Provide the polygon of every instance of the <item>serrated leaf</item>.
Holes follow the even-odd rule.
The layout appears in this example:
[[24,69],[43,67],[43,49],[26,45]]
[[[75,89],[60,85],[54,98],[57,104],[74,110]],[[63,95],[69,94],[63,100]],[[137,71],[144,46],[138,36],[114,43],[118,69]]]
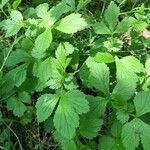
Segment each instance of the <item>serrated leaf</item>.
[[99,23],[96,23],[93,27],[96,34],[108,34],[108,35],[112,33],[103,21]]
[[66,93],[62,95],[54,117],[54,125],[57,131],[58,132],[59,132],[61,136],[68,139],[72,139],[74,137],[76,128],[79,126],[79,114],[86,113],[89,109],[88,103],[86,99],[85,100],[85,96],[82,92],[75,90],[71,90]]
[[149,112],[150,112],[150,91],[143,91],[141,92],[140,92],[136,95],[134,99],[134,103],[136,110],[136,114],[138,117]]
[[98,150],[112,150],[112,149],[115,144],[115,140],[110,136],[104,135],[106,136],[102,136],[99,141],[100,141],[98,146]]
[[41,34],[36,38],[35,43],[35,47],[33,48],[32,55],[36,58],[43,58],[47,49],[48,49],[52,41],[52,35],[51,28],[46,29],[42,34]]
[[109,53],[103,52],[99,52],[94,56],[94,60],[99,63],[111,63],[115,61],[114,57]]
[[134,120],[130,122],[125,124],[122,129],[122,140],[123,144],[126,149],[134,150],[138,147],[140,139],[139,136],[138,132],[137,128],[138,129],[137,125],[136,120]]
[[61,135],[63,137],[68,139],[72,139],[75,134],[75,130],[79,125],[79,117],[78,115],[66,100],[67,99],[61,99],[60,103],[59,104],[55,113],[54,120],[54,125],[56,129]]
[[53,25],[58,19],[59,19],[66,10],[66,6],[67,7],[65,2],[60,2],[60,3],[50,9],[49,13],[50,15],[50,19]]
[[81,121],[79,131],[82,136],[87,138],[90,139],[91,139],[97,136],[98,132],[98,130],[99,132],[101,128],[103,123],[103,120],[95,117],[93,115],[92,117],[88,114],[84,115],[82,118],[81,116]]
[[77,114],[80,114],[85,113],[89,111],[89,107],[88,102],[86,99],[86,97],[83,93],[78,90],[72,90],[68,91],[65,95],[65,99],[68,99],[69,102],[74,109]]
[[43,61],[38,63],[37,65],[35,64],[33,72],[33,74],[39,78],[41,82],[45,82],[46,81],[50,78],[51,74],[51,58],[50,57],[48,58]]
[[120,138],[121,137],[122,125],[119,121],[114,121],[111,127],[111,135],[116,138]]
[[29,93],[28,93],[24,91],[24,92],[19,93],[18,95],[18,99],[23,102],[26,103],[30,103],[31,101],[31,99]]
[[10,110],[12,110],[14,115],[20,117],[23,115],[26,110],[26,106],[18,99],[14,97],[14,98],[9,99],[7,103],[7,108]]
[[17,65],[18,64],[22,62],[28,61],[29,62],[31,57],[28,53],[22,50],[18,49],[17,50],[12,52],[8,58],[6,62],[6,66],[8,67],[12,67]]
[[14,82],[14,86],[15,85],[18,87],[25,81],[26,77],[26,73],[27,69],[26,71],[27,66],[28,65],[24,64],[22,65],[21,65],[17,67],[10,71],[6,74],[6,78],[12,78],[10,79]]
[[124,18],[118,25],[116,31],[115,29],[115,33],[123,33],[128,31],[131,26],[132,26],[135,21],[135,18],[131,17],[127,17],[129,18]]
[[37,110],[37,111],[36,113],[38,122],[42,122],[46,120],[52,113],[59,99],[59,96],[57,95],[45,94],[40,97],[38,99],[36,103],[36,106],[35,106]]
[[38,5],[36,8],[36,13],[39,18],[46,19],[50,19],[50,16],[48,12],[49,6],[47,3],[45,3]]
[[86,63],[89,69],[89,75],[87,83],[88,82],[89,82],[89,86],[91,87],[95,87],[97,89],[101,91],[105,94],[107,94],[105,95],[109,94],[109,73],[110,75],[109,69],[105,63],[96,63],[93,59],[89,58],[90,59],[87,59]]
[[17,10],[13,10],[10,15],[11,19],[5,20],[4,19],[3,26],[3,27],[6,31],[6,35],[4,36],[8,37],[12,36],[18,33],[21,28],[22,28],[23,24],[23,18],[22,14],[18,11]]
[[117,6],[112,0],[110,4],[111,5],[109,5],[104,14],[105,21],[106,21],[111,31],[115,31],[114,30],[117,24],[119,13],[120,15],[120,10],[118,6],[117,8]]
[[117,120],[121,122],[120,123],[124,124],[124,123],[128,121],[129,119],[130,118],[128,113],[123,110],[117,110],[116,116],[117,114]]
[[100,118],[98,117],[103,117],[106,110],[106,105],[107,107],[108,100],[102,97],[97,97],[99,96],[96,97],[88,95],[87,98],[88,102],[89,100],[90,109],[90,113],[94,115],[95,117]]
[[122,135],[122,137],[123,143],[126,149],[130,149],[133,150],[138,147],[140,140],[141,138],[142,147],[143,145],[144,150],[148,150],[150,145],[150,143],[148,142],[150,139],[150,125],[145,123],[141,120],[136,118],[137,119],[135,119],[128,123],[123,126]]
[[76,32],[84,29],[87,25],[86,21],[81,17],[81,14],[77,14],[73,13],[69,15],[64,18],[59,22],[55,28],[60,31],[66,33],[70,34],[71,33],[76,33]]
[[[121,97],[122,99],[127,100],[131,98],[134,94],[136,89],[138,78],[136,74],[134,73],[139,72],[139,69],[141,70],[141,69],[136,67],[134,69],[133,67],[134,63],[133,65],[130,61],[127,61],[126,62],[126,58],[124,58],[120,60],[116,59],[117,75],[116,73],[117,79],[117,84],[114,89],[113,92],[114,95],[117,95]],[[128,57],[127,59],[128,60]]]

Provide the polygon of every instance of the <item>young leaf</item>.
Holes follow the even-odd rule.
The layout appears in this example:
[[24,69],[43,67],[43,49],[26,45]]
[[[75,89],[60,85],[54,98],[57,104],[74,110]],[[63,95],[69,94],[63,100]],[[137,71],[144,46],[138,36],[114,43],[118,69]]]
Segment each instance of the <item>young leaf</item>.
[[117,8],[117,6],[112,0],[110,4],[108,7],[105,12],[104,16],[105,20],[107,23],[111,31],[115,31],[114,30],[117,24],[119,13],[120,15],[120,10],[118,6]]
[[33,48],[32,55],[36,58],[40,58],[44,57],[46,51],[49,47],[52,41],[52,35],[51,28],[46,29],[42,34],[41,34],[36,38],[35,43],[35,47]]
[[38,99],[35,108],[36,106],[37,111],[36,113],[38,122],[42,122],[46,120],[52,113],[59,99],[59,97],[60,96],[56,95],[45,94],[40,97]]
[[140,92],[135,96],[134,103],[136,110],[136,114],[138,117],[149,112],[150,112],[150,91],[144,91]]
[[114,57],[109,53],[101,52],[99,52],[94,56],[94,60],[99,63],[111,63],[115,61]]
[[72,33],[76,33],[76,32],[84,29],[87,25],[86,21],[82,18],[81,19],[81,14],[77,14],[73,13],[69,15],[64,18],[59,22],[55,28],[60,31],[66,33],[70,34]]
[[18,33],[19,31],[23,26],[23,18],[22,14],[18,11],[17,10],[13,10],[10,15],[11,17],[11,19],[5,20],[4,19],[3,26],[3,27],[6,31],[6,35],[4,36],[8,37],[12,36]]

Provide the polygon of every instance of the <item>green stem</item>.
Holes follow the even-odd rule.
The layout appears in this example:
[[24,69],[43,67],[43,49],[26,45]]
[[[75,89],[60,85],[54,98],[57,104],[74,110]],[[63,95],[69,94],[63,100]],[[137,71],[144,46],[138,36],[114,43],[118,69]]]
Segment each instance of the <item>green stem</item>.
[[9,45],[11,45],[9,50],[5,58],[4,59],[4,60],[0,68],[0,73],[2,71],[4,67],[9,56],[13,49],[15,44],[19,42],[18,41],[23,37],[21,35],[18,39],[16,35],[14,42],[13,41],[12,46],[9,42]]

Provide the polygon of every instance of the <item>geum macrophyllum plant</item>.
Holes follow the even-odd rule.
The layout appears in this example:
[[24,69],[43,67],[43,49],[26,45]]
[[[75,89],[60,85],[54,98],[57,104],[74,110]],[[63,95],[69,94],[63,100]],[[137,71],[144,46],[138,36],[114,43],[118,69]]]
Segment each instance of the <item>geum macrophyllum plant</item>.
[[[45,131],[50,132],[54,140],[59,143],[60,149],[69,150],[91,150],[95,149],[104,150],[131,150],[140,149],[149,150],[150,144],[150,126],[147,120],[147,116],[150,111],[150,84],[149,80],[150,70],[150,65],[149,56],[146,50],[149,48],[148,39],[142,36],[141,32],[149,26],[147,19],[141,14],[145,12],[144,6],[139,7],[133,16],[127,15],[120,20],[122,2],[119,7],[113,0],[109,5],[105,11],[100,21],[92,20],[94,18],[83,17],[79,12],[86,7],[87,4],[90,4],[90,0],[80,0],[76,8],[74,0],[69,1],[64,0],[50,9],[48,3],[43,3],[34,8],[32,7],[22,12],[18,10],[11,10],[7,19],[2,21],[0,25],[5,32],[5,38],[11,43],[9,48],[6,49],[6,54],[1,68],[0,89],[1,87],[0,97],[1,101],[6,105],[8,111],[12,111],[14,116],[18,117],[22,125],[34,124],[34,119],[44,127],[43,131],[38,129],[39,134]],[[134,51],[136,44],[141,44],[142,53],[140,56],[140,51]],[[90,34],[90,39],[82,40],[86,31]],[[122,38],[126,35],[130,37],[130,44]],[[12,7],[17,8],[20,3],[15,2]],[[3,122],[3,115],[0,118]]]

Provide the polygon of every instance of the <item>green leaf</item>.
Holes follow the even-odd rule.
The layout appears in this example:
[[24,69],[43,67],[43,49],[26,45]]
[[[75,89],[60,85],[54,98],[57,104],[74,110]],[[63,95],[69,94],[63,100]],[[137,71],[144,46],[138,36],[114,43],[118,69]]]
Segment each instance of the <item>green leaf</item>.
[[2,8],[7,4],[9,0],[1,0],[0,7],[0,9],[4,9]]
[[115,61],[114,57],[109,53],[103,52],[99,52],[94,56],[94,60],[99,63],[111,63]]
[[46,19],[50,19],[50,15],[48,11],[49,7],[50,6],[46,3],[45,3],[38,5],[36,8],[36,13],[39,18]]
[[96,97],[88,95],[87,98],[88,102],[89,100],[90,109],[90,113],[94,115],[95,117],[100,118],[98,117],[103,117],[106,110],[106,108],[108,101],[106,98],[100,97],[98,96]]
[[6,62],[6,66],[8,67],[12,67],[17,65],[18,64],[22,62],[29,62],[31,58],[31,56],[26,52],[22,50],[18,49],[17,50],[12,52],[8,58]]
[[75,130],[79,125],[79,117],[78,115],[70,105],[67,101],[69,99],[65,100],[67,99],[61,99],[60,103],[59,104],[55,113],[54,120],[54,125],[56,129],[61,135],[63,137],[68,139],[72,139],[75,134]]
[[3,27],[6,31],[6,35],[4,36],[8,37],[12,36],[18,33],[19,31],[23,26],[23,18],[22,14],[18,11],[17,10],[13,10],[10,15],[11,19],[5,20],[4,19],[3,26]]
[[54,117],[54,125],[57,131],[58,132],[59,132],[61,136],[68,139],[72,139],[75,134],[75,131],[76,129],[79,125],[79,114],[85,113],[89,111],[89,108],[87,100],[85,99],[85,95],[81,92],[77,90],[71,90],[66,93],[62,95]]
[[102,136],[99,141],[100,141],[98,146],[98,150],[112,150],[112,148],[113,148],[115,144],[115,140],[110,136],[104,135],[106,136]]
[[89,108],[88,101],[87,101],[85,96],[84,93],[83,93],[78,90],[71,90],[66,93],[64,98],[67,99],[68,99],[68,101],[74,109],[76,113],[81,114],[85,113],[89,111]]
[[77,11],[82,10],[80,9],[86,8],[84,7],[92,1],[90,0],[79,0],[79,2],[77,6]]
[[21,0],[15,0],[12,5],[13,7],[13,9],[17,9],[17,7],[21,4]]
[[127,17],[129,18],[124,18],[119,24],[117,27],[117,30],[116,28],[115,33],[123,33],[128,31],[131,26],[132,26],[135,21],[136,20],[132,17]]
[[36,104],[36,106],[35,106],[37,110],[36,113],[38,122],[42,122],[46,120],[52,113],[59,99],[59,96],[57,95],[45,94],[41,96],[40,96],[37,101]]
[[122,141],[125,148],[130,150],[134,150],[138,147],[140,139],[139,137],[137,124],[136,120],[132,120],[131,122],[125,124],[122,129]]
[[128,123],[123,126],[122,133],[122,137],[123,143],[125,148],[128,149],[135,150],[135,148],[137,148],[139,144],[141,138],[141,142],[143,146],[144,150],[148,150],[150,145],[149,141],[150,139],[150,125],[145,123],[141,120],[136,118],[137,119],[135,119]]
[[26,110],[26,106],[17,98],[13,97],[15,98],[10,98],[7,102],[7,106],[8,110],[12,110],[14,115],[20,117],[23,115]]
[[93,27],[96,34],[111,34],[111,32],[104,22],[103,21],[99,23],[96,23]]
[[75,144],[74,140],[67,139],[62,136],[56,131],[54,133],[54,137],[61,145],[61,149],[64,150],[71,150],[69,149],[73,150],[77,150],[76,143]]
[[59,22],[55,28],[60,31],[66,33],[70,34],[71,33],[76,33],[76,32],[84,29],[87,25],[86,21],[82,18],[81,19],[81,14],[77,14],[73,13],[69,15],[64,18]]
[[149,112],[150,112],[150,91],[143,91],[141,92],[140,92],[136,95],[134,99],[134,103],[136,110],[136,114],[138,117]]
[[49,12],[50,16],[50,20],[52,23],[50,24],[54,24],[62,15],[66,10],[67,5],[66,4],[65,2],[61,2],[59,3],[55,6],[51,8]]
[[[36,68],[33,68],[37,70],[34,70],[34,75],[38,77],[40,80],[40,81],[44,82],[48,80],[51,76],[51,58],[50,57],[41,62],[38,62],[40,63],[34,66]],[[46,66],[48,67],[45,67]]]
[[18,99],[23,102],[26,103],[30,103],[31,101],[31,99],[29,93],[28,93],[24,91],[24,92],[19,93],[18,95]]
[[[136,89],[138,78],[136,74],[134,73],[138,72],[137,73],[141,71],[141,65],[139,65],[139,63],[134,64],[135,62],[130,60],[130,56],[127,56],[127,59],[126,57],[122,59],[116,59],[117,76],[117,84],[114,89],[113,92],[114,95],[117,95],[121,97],[122,99],[127,100],[131,98],[134,94]],[[132,60],[134,60],[133,58]],[[131,63],[133,62],[133,64]],[[128,60],[130,61],[127,61]],[[134,66],[136,67],[133,67]]]
[[118,6],[117,8],[117,6],[112,0],[110,4],[108,7],[105,12],[104,16],[105,20],[109,27],[111,31],[115,31],[114,30],[117,24],[119,13],[120,15],[120,10]]
[[33,57],[38,58],[43,58],[47,49],[48,49],[52,41],[52,35],[51,28],[46,29],[42,34],[41,34],[36,38],[35,43],[35,47],[33,49],[32,53]]
[[94,87],[99,90],[103,92],[103,93],[107,95],[108,94],[109,94],[109,69],[105,63],[96,63],[94,60],[89,57],[86,62],[87,65],[89,69],[89,75],[88,80],[90,87]]
[[102,126],[103,122],[103,121],[102,119],[96,118],[93,116],[91,118],[91,115],[87,114],[82,117],[81,118],[80,126],[79,131],[82,136],[87,138],[90,139],[91,139],[97,136],[98,134],[98,130],[99,132]]
[[112,136],[116,138],[120,138],[122,129],[122,124],[118,121],[114,121],[111,127],[111,132]]
[[128,113],[123,110],[117,110],[116,116],[117,114],[117,120],[121,122],[120,123],[124,124],[124,123],[128,121],[129,119],[130,118]]
[[26,71],[27,66],[28,65],[24,64],[22,65],[21,65],[17,67],[10,71],[6,74],[6,78],[9,77],[7,78],[12,78],[10,79],[14,82],[14,86],[15,85],[18,87],[25,81],[27,72],[26,73],[27,69]]

